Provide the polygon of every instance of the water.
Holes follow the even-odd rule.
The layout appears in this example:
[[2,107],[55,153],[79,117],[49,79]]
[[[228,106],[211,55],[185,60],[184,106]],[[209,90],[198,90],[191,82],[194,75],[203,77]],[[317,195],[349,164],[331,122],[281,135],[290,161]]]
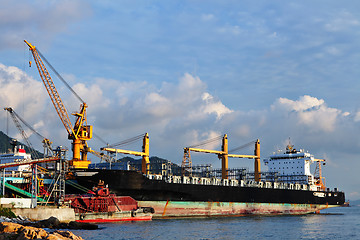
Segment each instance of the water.
[[351,207],[347,208],[335,208],[323,210],[321,214],[314,214],[299,216],[254,216],[230,218],[183,219],[174,220],[154,220],[150,222],[132,222],[99,224],[100,229],[91,231],[77,230],[72,232],[86,239],[131,239],[135,240],[146,239],[224,239],[323,239],[360,239],[360,207]]

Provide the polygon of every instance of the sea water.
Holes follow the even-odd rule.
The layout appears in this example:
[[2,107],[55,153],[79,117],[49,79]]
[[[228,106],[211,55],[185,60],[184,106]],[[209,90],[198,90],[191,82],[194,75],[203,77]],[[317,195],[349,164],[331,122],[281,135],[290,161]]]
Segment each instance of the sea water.
[[360,207],[356,206],[352,207],[342,207],[323,210],[320,214],[312,214],[297,216],[255,216],[235,217],[192,219],[180,219],[154,220],[147,222],[130,222],[99,224],[100,229],[91,231],[85,230],[74,230],[74,234],[78,235],[85,239],[154,239],[256,239],[341,239],[360,239]]

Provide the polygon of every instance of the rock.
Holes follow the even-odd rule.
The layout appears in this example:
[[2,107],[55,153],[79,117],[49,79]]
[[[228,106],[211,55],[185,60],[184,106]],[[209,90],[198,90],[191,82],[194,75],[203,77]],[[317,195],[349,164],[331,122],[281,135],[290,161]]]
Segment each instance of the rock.
[[71,221],[70,223],[69,221],[68,228],[71,229],[79,229],[90,230],[94,230],[98,229],[98,225],[89,223],[85,223],[73,221]]
[[25,227],[19,224],[8,222],[3,222],[1,223],[0,224],[0,229],[1,233],[10,233],[14,234],[18,236],[16,239],[40,239],[44,238],[48,236],[48,234],[44,229],[32,227]]
[[52,234],[58,234],[62,236],[63,237],[65,237],[65,239],[80,240],[82,240],[82,238],[78,236],[77,236],[71,232],[69,231],[61,231],[57,230]]
[[36,222],[34,226],[44,228],[56,228],[60,225],[60,221],[55,217],[50,217],[50,218]]
[[19,224],[8,222],[3,222],[1,223],[0,224],[0,240],[5,239],[15,239],[19,240],[26,239],[60,239],[71,240],[83,240],[82,238],[75,235],[71,232],[67,231],[58,231],[58,230],[52,233],[49,233],[44,230],[45,229],[27,226],[23,226]]

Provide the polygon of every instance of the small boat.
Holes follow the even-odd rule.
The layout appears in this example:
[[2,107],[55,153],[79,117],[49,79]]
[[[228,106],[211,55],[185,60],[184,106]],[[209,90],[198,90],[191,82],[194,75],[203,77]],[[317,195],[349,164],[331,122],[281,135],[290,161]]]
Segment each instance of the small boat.
[[106,222],[133,221],[148,221],[152,220],[152,214],[154,213],[154,209],[150,207],[139,207],[136,200],[129,196],[118,196],[109,193],[109,187],[104,186],[104,182],[100,180],[98,186],[94,188],[85,195],[66,195],[65,200],[75,212],[75,221],[80,222],[89,222],[93,223]]

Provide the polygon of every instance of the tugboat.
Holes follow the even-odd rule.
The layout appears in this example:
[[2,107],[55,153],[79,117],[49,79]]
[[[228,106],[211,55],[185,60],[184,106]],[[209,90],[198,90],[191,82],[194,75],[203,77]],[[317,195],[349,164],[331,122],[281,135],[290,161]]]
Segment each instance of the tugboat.
[[104,181],[100,180],[97,186],[95,187],[85,195],[66,195],[65,200],[75,212],[75,218],[77,222],[107,222],[130,221],[148,221],[152,220],[152,214],[154,213],[154,209],[150,207],[139,207],[137,201],[129,196],[117,196],[114,194],[110,194],[108,186],[104,186]]

